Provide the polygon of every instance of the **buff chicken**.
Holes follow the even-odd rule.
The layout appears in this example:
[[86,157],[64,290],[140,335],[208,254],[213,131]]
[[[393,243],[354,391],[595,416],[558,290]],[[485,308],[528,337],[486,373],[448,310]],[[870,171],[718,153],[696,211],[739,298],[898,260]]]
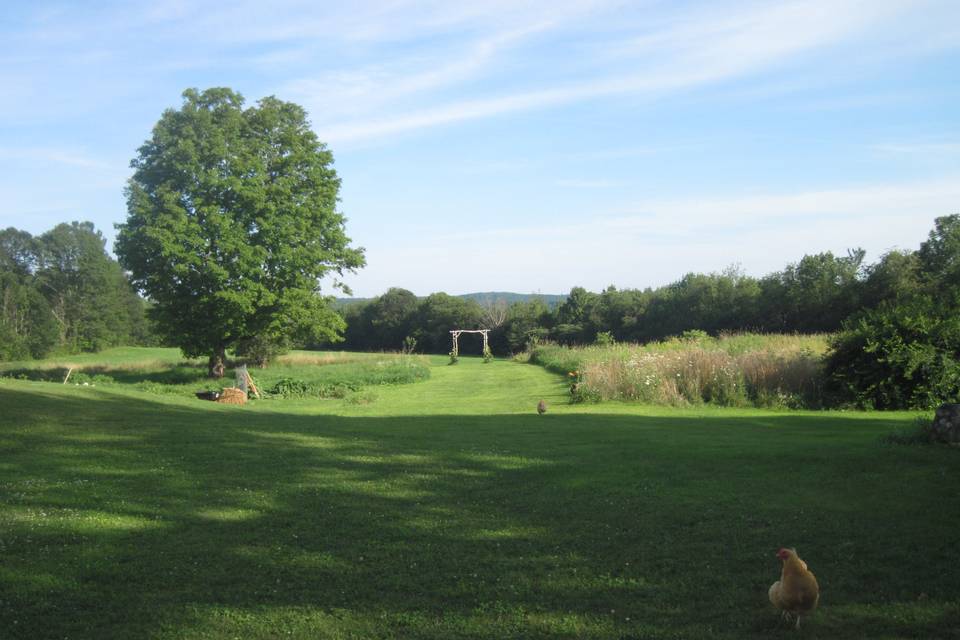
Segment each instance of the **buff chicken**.
[[769,598],[775,607],[781,611],[782,617],[788,620],[795,620],[795,628],[799,628],[801,616],[811,614],[818,604],[819,596],[819,585],[814,575],[808,568],[806,563],[798,557],[795,549],[780,548],[777,553],[777,557],[782,561],[782,571],[780,580],[771,585],[769,592]]

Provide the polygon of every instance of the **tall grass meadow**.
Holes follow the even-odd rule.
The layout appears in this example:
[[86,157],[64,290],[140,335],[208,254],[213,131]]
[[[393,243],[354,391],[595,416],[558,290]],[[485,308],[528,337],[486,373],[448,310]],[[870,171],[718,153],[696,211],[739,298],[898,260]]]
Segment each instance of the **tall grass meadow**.
[[567,376],[571,379],[571,394],[574,401],[619,400],[661,405],[684,406],[708,403],[723,406],[818,408],[824,405],[822,357],[826,349],[826,335],[782,335],[732,334],[713,338],[702,332],[689,332],[678,338],[643,345],[619,343],[581,347],[568,347],[547,343],[534,346],[530,353],[530,361]]

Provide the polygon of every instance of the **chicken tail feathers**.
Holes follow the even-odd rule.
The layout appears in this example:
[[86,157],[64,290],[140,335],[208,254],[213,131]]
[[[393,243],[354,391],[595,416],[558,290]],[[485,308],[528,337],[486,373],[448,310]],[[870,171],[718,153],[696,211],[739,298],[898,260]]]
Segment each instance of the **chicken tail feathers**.
[[781,581],[776,581],[778,582],[773,583],[769,589],[768,594],[770,600],[773,605],[777,608],[783,610],[784,608],[781,601]]

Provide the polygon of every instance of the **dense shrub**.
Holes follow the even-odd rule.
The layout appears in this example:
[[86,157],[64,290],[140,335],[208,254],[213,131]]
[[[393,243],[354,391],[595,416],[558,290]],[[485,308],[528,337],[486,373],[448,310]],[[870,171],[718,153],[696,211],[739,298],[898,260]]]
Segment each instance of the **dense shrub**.
[[411,383],[427,379],[431,375],[428,366],[422,359],[414,357],[390,357],[383,360],[324,365],[309,371],[300,370],[299,377],[288,375],[275,381],[265,380],[266,390],[272,395],[284,397],[331,397],[342,398],[370,386],[402,384]]
[[315,397],[322,398],[327,397],[342,398],[346,397],[348,393],[357,391],[363,386],[355,381],[344,383],[309,382],[292,378],[283,378],[268,390],[269,395],[285,397]]
[[844,329],[831,340],[831,350],[827,359],[827,373],[840,398],[849,400],[863,407],[886,409],[929,409],[947,401],[957,401],[960,396],[960,297],[956,292],[950,297],[935,300],[932,296],[920,296],[895,304],[886,303],[847,322]]

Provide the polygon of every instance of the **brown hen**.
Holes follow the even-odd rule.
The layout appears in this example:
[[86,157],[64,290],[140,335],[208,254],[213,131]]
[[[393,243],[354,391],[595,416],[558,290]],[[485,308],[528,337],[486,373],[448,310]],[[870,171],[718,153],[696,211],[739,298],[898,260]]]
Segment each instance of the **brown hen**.
[[770,601],[781,611],[784,618],[789,620],[795,617],[795,628],[799,628],[801,616],[811,614],[819,602],[819,586],[814,575],[808,568],[806,563],[798,557],[795,549],[780,548],[777,553],[782,562],[782,571],[780,580],[771,585],[769,592]]

